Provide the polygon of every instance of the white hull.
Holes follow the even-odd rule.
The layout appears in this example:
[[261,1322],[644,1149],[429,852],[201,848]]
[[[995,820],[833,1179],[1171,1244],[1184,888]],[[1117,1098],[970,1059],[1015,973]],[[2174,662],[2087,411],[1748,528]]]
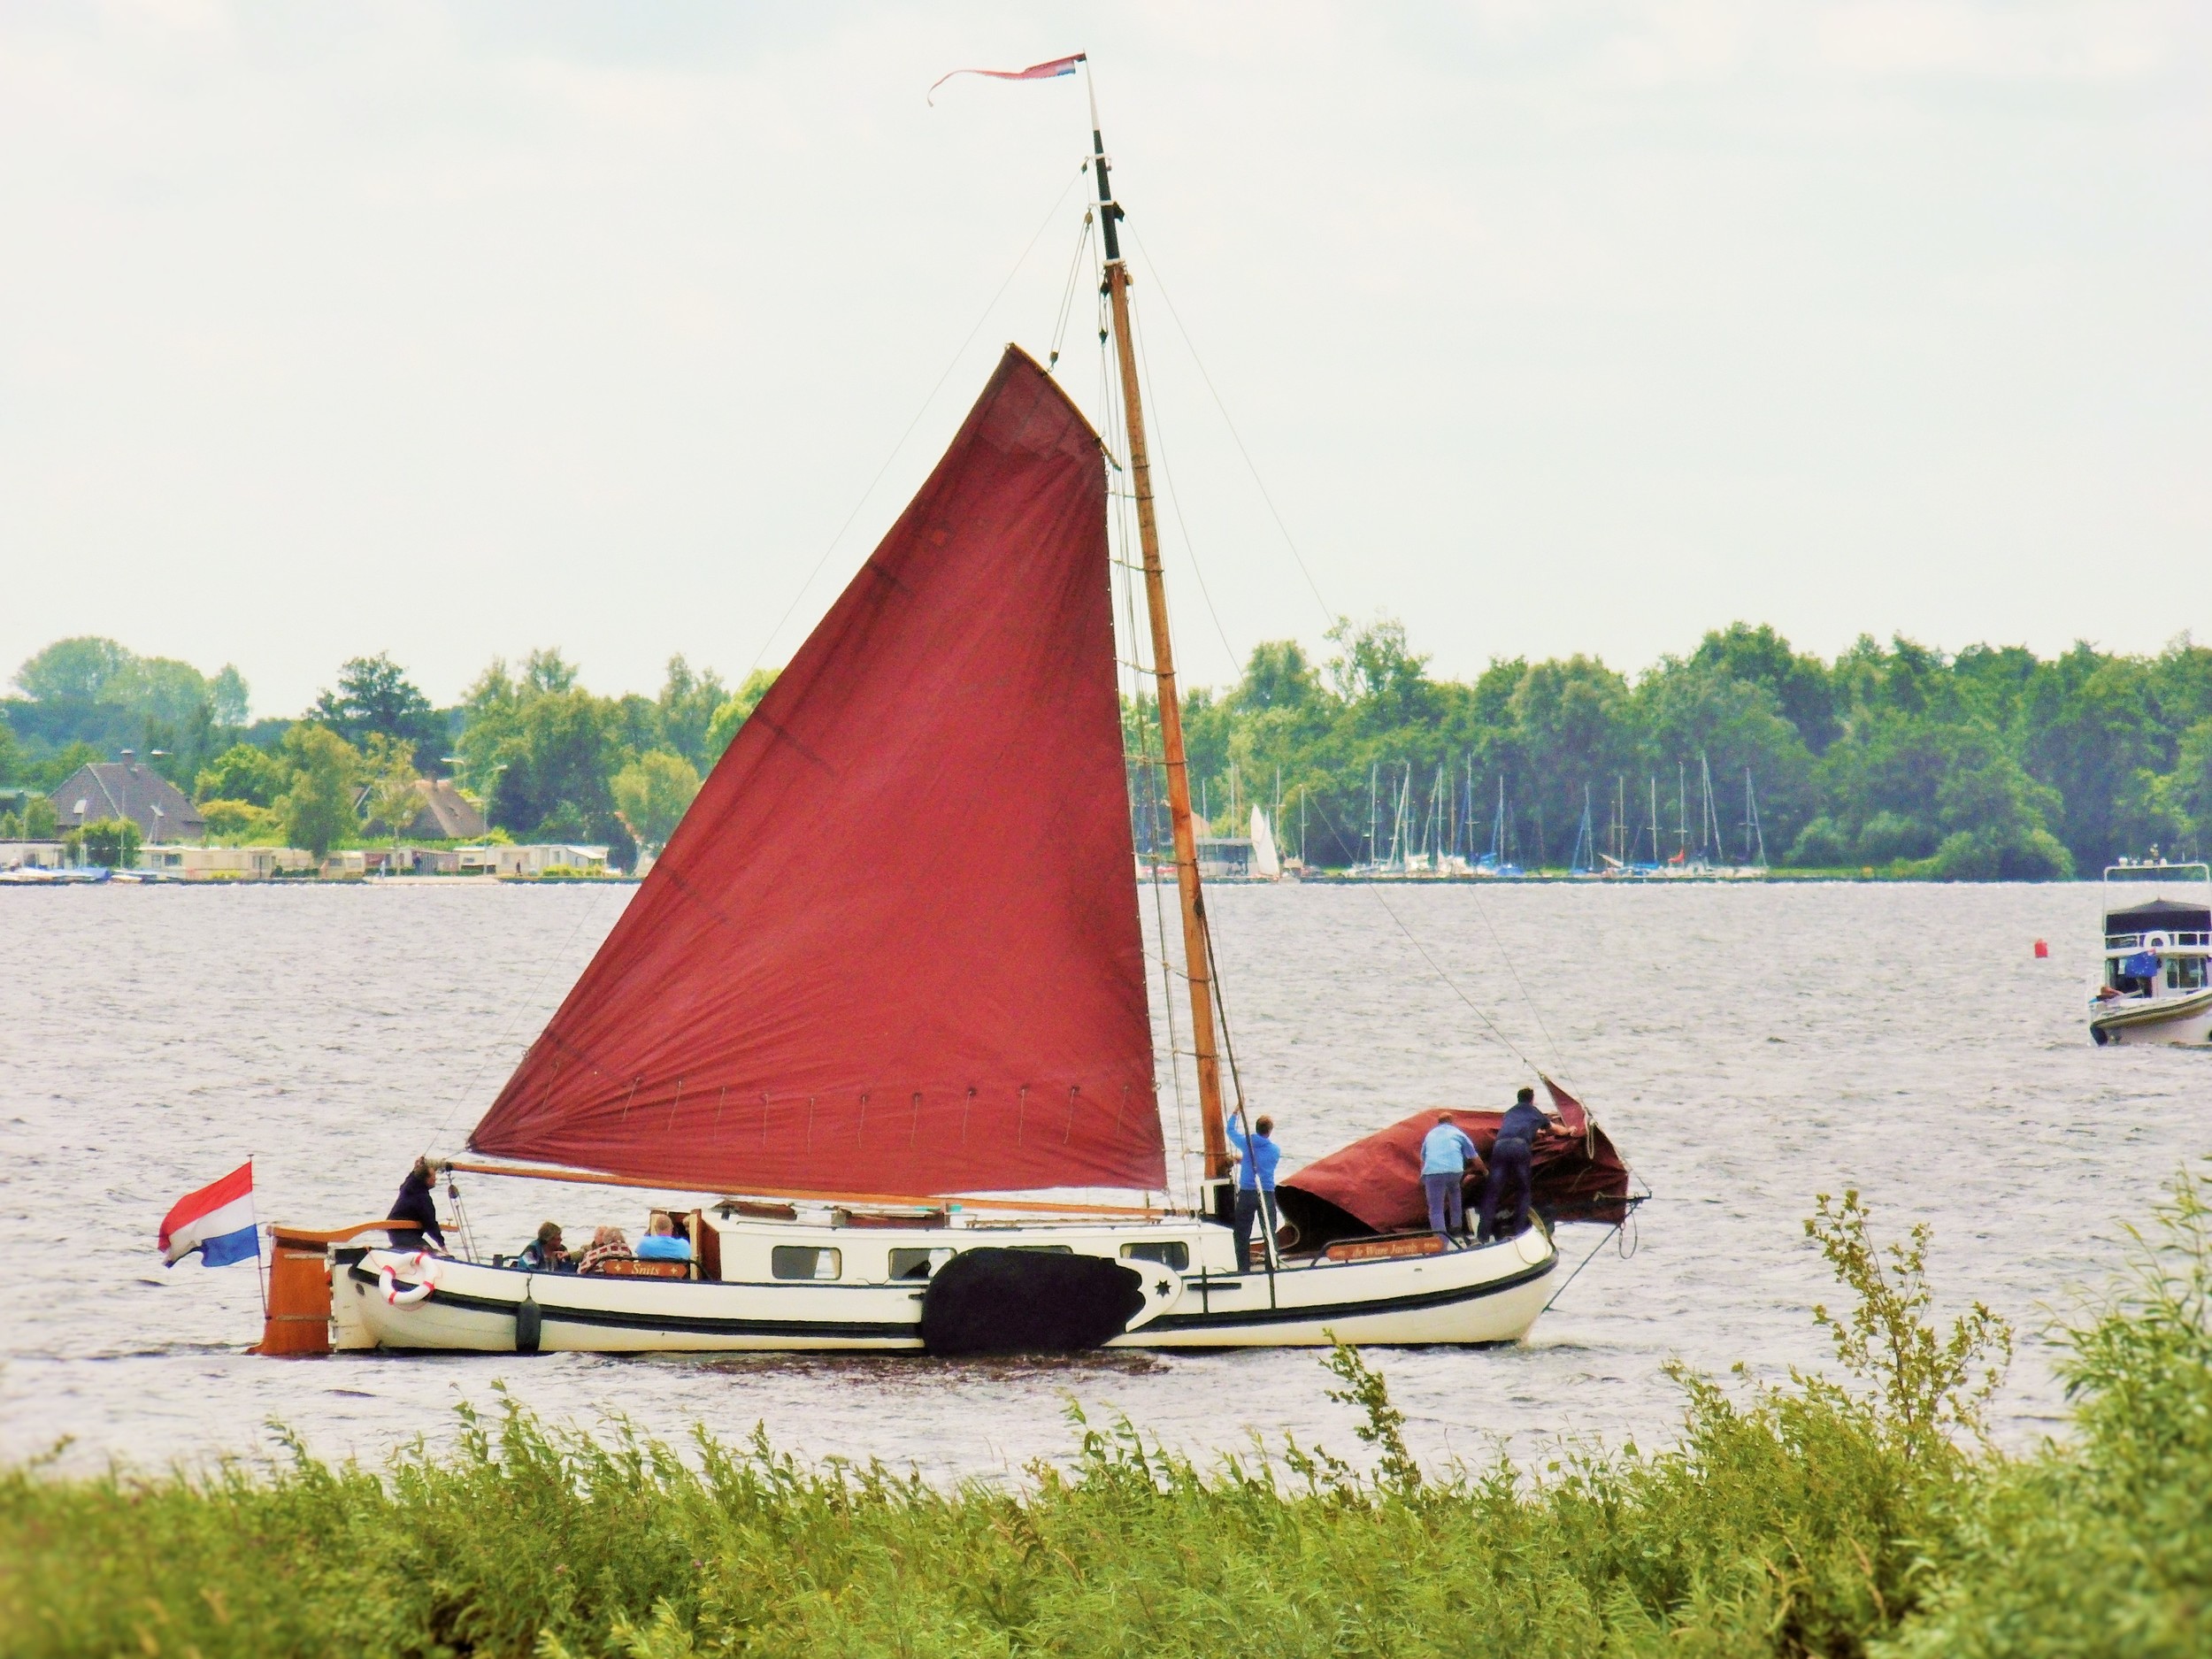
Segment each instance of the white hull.
[[[726,1274],[742,1273],[772,1245],[793,1243],[840,1249],[843,1273],[837,1282],[742,1278],[694,1281],[552,1274],[439,1258],[428,1271],[434,1291],[413,1304],[388,1301],[378,1271],[389,1266],[402,1294],[416,1279],[410,1253],[376,1249],[334,1266],[332,1286],[338,1348],[516,1352],[518,1307],[526,1295],[539,1307],[542,1351],[660,1352],[824,1350],[919,1351],[923,1280],[888,1278],[887,1251],[1019,1245],[1115,1258],[1143,1274],[1147,1304],[1107,1346],[1150,1348],[1325,1346],[1333,1338],[1356,1344],[1498,1344],[1524,1337],[1554,1292],[1558,1256],[1541,1227],[1495,1245],[1380,1260],[1289,1262],[1272,1272],[1233,1273],[1228,1232],[1202,1223],[1025,1225],[1015,1228],[851,1230],[741,1222],[719,1224]],[[1186,1248],[1187,1271],[1124,1254],[1126,1245]]]
[[2093,1040],[2101,1046],[2116,1044],[2200,1046],[2212,1045],[2212,990],[2137,1000],[2116,1001],[2096,1005],[2090,1022]]

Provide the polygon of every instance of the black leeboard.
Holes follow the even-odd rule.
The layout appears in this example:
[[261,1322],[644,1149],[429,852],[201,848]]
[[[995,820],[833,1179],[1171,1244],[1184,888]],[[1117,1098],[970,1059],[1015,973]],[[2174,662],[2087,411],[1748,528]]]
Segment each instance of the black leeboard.
[[1095,1348],[1122,1332],[1146,1303],[1141,1274],[1102,1257],[1000,1248],[984,1248],[960,1252],[933,1275],[922,1299],[920,1333],[926,1351],[935,1356],[964,1356],[1070,1352]]

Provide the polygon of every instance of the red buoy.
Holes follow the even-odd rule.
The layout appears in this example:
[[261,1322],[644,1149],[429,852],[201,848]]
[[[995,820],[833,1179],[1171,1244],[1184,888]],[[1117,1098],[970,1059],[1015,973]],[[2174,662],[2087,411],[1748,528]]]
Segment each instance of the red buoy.
[[2034,941],[2033,954],[2036,960],[2047,959],[2050,952],[2046,940],[2039,938]]

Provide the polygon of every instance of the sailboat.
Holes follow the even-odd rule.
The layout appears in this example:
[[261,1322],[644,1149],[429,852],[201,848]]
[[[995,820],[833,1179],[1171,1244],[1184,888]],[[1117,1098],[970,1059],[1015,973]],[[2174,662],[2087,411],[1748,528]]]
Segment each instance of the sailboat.
[[1474,863],[1472,873],[1479,877],[1502,879],[1519,879],[1525,872],[1512,861],[1508,851],[1508,817],[1505,779],[1501,775],[1489,849]]
[[1284,868],[1267,810],[1256,804],[1250,810],[1249,833],[1252,847],[1252,873],[1262,879],[1275,880],[1281,879]]
[[[1426,1231],[1413,1148],[1437,1113],[1415,1113],[1283,1182],[1281,1216],[1237,1259],[1228,1122],[1250,1120],[1225,1026],[1199,867],[1117,206],[1094,119],[1093,157],[1121,404],[1117,456],[1044,366],[1010,344],[936,468],[741,729],[612,931],[472,1131],[447,1178],[532,1178],[649,1194],[694,1246],[690,1263],[616,1261],[609,1272],[544,1271],[506,1258],[426,1252],[403,1222],[277,1230],[265,1350],[672,1351],[780,1349],[970,1352],[1375,1343],[1497,1343],[1523,1337],[1556,1289],[1555,1221],[1620,1223],[1632,1203],[1627,1169],[1581,1102],[1546,1079],[1559,1126],[1536,1148],[1538,1226],[1482,1247]],[[1172,852],[1185,1042],[1194,1063],[1202,1179],[1177,1203],[1157,1082],[1112,607],[1109,474],[1123,470],[1135,513]],[[1457,1119],[1486,1148],[1500,1115],[1465,1110]]]

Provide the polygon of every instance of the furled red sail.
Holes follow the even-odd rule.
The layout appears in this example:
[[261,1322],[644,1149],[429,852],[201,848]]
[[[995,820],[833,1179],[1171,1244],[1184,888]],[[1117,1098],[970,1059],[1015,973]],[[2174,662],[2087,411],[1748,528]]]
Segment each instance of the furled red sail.
[[1113,640],[1102,450],[1084,417],[1029,357],[1011,347],[933,475],[743,726],[617,926],[470,1139],[475,1150],[694,1189],[929,1194],[1080,1186],[1160,1188],[1166,1179],[1135,894]]
[[[1317,1161],[1282,1182],[1278,1195],[1285,1215],[1299,1228],[1302,1244],[1309,1247],[1367,1232],[1386,1233],[1426,1226],[1426,1202],[1420,1175],[1422,1140],[1437,1121],[1440,1109],[1417,1113]],[[1630,1210],[1629,1171],[1609,1139],[1574,1097],[1547,1078],[1544,1081],[1563,1128],[1541,1134],[1532,1148],[1532,1189],[1535,1206],[1556,1220],[1621,1223]],[[1494,1143],[1504,1113],[1454,1110],[1453,1116],[1485,1157]]]

